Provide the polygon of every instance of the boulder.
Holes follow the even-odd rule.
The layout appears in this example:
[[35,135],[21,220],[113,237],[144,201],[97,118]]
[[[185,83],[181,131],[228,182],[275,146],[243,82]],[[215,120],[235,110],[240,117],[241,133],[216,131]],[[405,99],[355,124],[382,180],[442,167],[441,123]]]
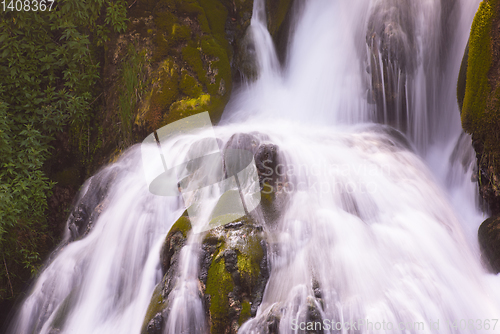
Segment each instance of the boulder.
[[478,239],[481,251],[483,262],[490,270],[496,274],[500,272],[500,216],[497,216],[486,219],[480,226],[478,232]]

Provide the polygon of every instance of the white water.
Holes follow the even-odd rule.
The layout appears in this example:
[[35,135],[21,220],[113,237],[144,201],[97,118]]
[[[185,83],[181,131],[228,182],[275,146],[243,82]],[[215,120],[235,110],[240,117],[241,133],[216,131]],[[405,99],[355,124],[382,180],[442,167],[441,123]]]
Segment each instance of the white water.
[[[410,151],[380,127],[365,123],[376,119],[377,108],[368,102],[369,76],[365,69],[369,60],[365,37],[370,15],[384,0],[308,0],[301,3],[287,64],[280,66],[265,26],[265,14],[256,0],[252,24],[260,75],[256,82],[246,85],[232,99],[215,134],[225,142],[233,133],[258,131],[269,136],[269,141],[279,146],[287,164],[289,201],[279,222],[266,227],[274,252],[270,254],[271,275],[256,319],[248,322],[239,330],[243,333],[257,333],[258,323],[273,309],[282,309],[280,333],[293,333],[292,321],[306,321],[307,303],[314,303],[313,280],[319,285],[324,306],[321,312],[323,319],[346,322],[361,319],[394,324],[424,322],[424,330],[407,330],[408,333],[451,333],[445,321],[499,319],[500,303],[500,280],[481,269],[476,239],[477,227],[484,218],[475,208],[475,184],[470,181],[472,165],[457,162],[471,149],[466,140],[458,159],[450,159],[461,131],[459,116],[454,94],[458,69],[470,26],[478,1],[457,0],[456,24],[445,66],[438,66],[437,55],[441,46],[436,32],[441,10],[438,0],[411,1],[411,15],[416,19],[418,48],[413,55],[417,73],[406,89],[411,90],[412,107],[402,112],[411,114],[408,133],[417,154]],[[144,180],[140,152],[135,147],[111,168],[118,174],[106,199],[106,207],[89,235],[64,247],[38,278],[29,297],[24,302],[10,333],[49,333],[59,313],[65,315],[61,333],[139,333],[155,285],[160,281],[159,250],[169,228],[184,209],[179,199],[151,195]],[[190,246],[183,250],[182,280],[169,298],[174,305],[167,322],[166,333],[204,333],[203,312],[196,290],[196,243],[190,239]],[[203,138],[203,134],[180,139],[188,144]],[[440,319],[440,330],[431,330],[429,323]],[[473,329],[458,329],[458,333],[474,333]]]

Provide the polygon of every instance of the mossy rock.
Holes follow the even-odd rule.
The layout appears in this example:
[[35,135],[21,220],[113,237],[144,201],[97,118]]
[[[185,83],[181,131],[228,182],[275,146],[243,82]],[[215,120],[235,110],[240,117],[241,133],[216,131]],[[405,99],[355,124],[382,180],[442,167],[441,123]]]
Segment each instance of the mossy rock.
[[465,88],[461,116],[463,129],[472,136],[473,145],[477,155],[479,188],[481,196],[488,205],[494,215],[500,213],[500,139],[498,133],[500,126],[500,51],[500,35],[498,28],[500,24],[500,1],[496,0],[482,1],[473,21],[469,38]]
[[263,230],[254,225],[254,221],[245,216],[241,221],[211,229],[204,238],[202,244],[201,266],[199,279],[205,287],[205,296],[209,317],[210,333],[236,333],[239,327],[247,320],[255,315],[257,309],[261,302],[265,286],[269,277],[269,270],[267,266],[267,247]]
[[177,220],[171,228],[166,237],[163,245],[161,250],[160,257],[162,268],[162,272],[164,276],[169,269],[177,259],[174,258],[174,254],[178,253],[186,243],[188,235],[192,228],[191,222],[189,218],[185,214]]

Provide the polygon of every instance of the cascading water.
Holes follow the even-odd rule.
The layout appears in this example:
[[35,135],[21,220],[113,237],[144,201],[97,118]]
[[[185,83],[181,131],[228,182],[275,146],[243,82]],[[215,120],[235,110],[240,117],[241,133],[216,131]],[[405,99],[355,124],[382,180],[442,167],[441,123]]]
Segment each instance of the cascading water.
[[[475,235],[481,218],[474,205],[475,186],[470,180],[474,157],[468,137],[461,134],[459,115],[454,97],[455,80],[477,1],[424,0],[420,1],[362,0],[347,1],[315,0],[295,3],[300,10],[288,52],[287,62],[281,68],[265,25],[264,0],[255,0],[252,26],[259,76],[255,82],[246,84],[232,99],[215,134],[225,144],[234,133],[258,132],[280,148],[284,170],[273,170],[284,178],[282,191],[288,195],[279,219],[264,227],[270,241],[270,276],[257,316],[241,326],[240,333],[265,333],[270,319],[278,319],[279,333],[300,333],[300,323],[314,320],[355,324],[355,328],[338,330],[323,328],[324,333],[392,332],[397,333],[474,333],[494,331],[479,329],[478,325],[453,330],[447,322],[461,325],[460,321],[497,319],[500,309],[500,282],[481,268]],[[35,283],[10,328],[8,333],[139,333],[155,286],[162,279],[158,253],[169,229],[186,208],[180,198],[151,195],[144,179],[140,150],[136,146],[118,161],[88,181],[76,206],[85,212],[86,194],[103,193],[99,210],[84,215],[93,217],[92,228],[87,232],[76,229],[78,218],[74,215],[69,218],[67,236]],[[168,298],[171,306],[165,328],[165,333],[204,333],[208,331],[197,283],[200,234],[192,234],[182,251],[177,282]],[[206,137],[206,133],[177,137],[180,147],[187,147]],[[374,124],[370,121],[384,122],[406,132],[411,142],[392,128]]]

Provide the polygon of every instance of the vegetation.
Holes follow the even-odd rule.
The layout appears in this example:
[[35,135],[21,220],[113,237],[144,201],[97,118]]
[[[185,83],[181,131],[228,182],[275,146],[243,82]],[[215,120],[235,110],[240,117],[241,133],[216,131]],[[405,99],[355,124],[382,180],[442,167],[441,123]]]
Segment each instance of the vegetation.
[[55,136],[69,126],[73,127],[88,122],[92,104],[98,95],[95,88],[100,76],[99,54],[111,31],[122,32],[126,27],[126,4],[124,0],[93,0],[89,1],[65,0],[56,3],[51,11],[6,11],[0,18],[0,130],[0,247],[1,251],[0,282],[0,299],[14,298],[28,279],[35,273],[40,265],[41,254],[49,251],[54,242],[54,236],[49,233],[46,216],[47,202],[54,184],[46,175],[44,164],[52,153]]

